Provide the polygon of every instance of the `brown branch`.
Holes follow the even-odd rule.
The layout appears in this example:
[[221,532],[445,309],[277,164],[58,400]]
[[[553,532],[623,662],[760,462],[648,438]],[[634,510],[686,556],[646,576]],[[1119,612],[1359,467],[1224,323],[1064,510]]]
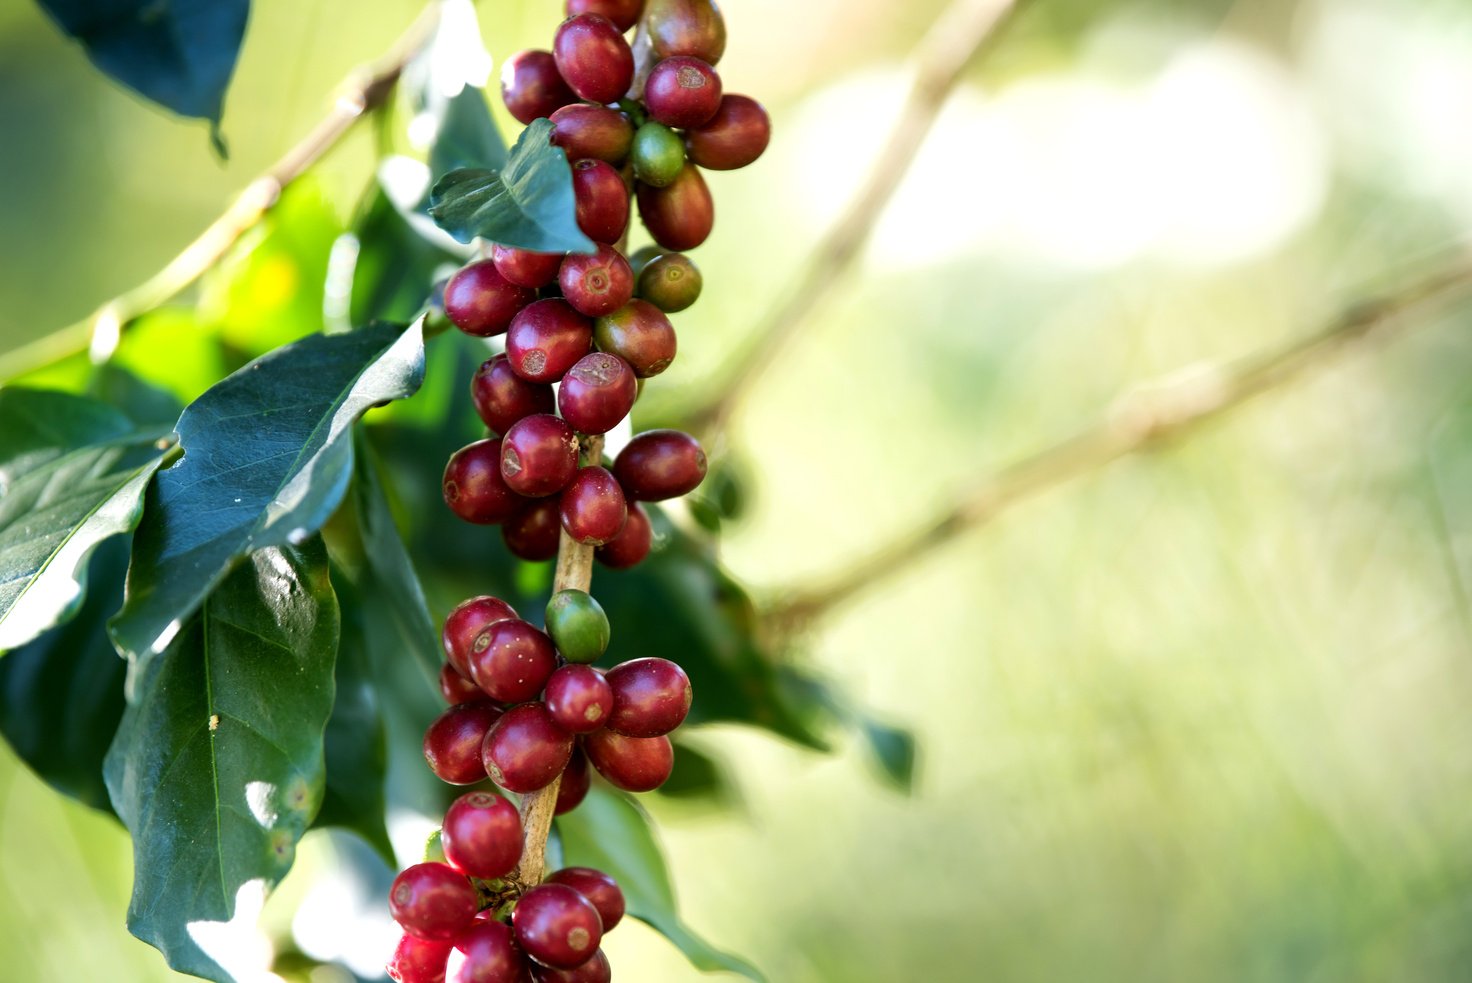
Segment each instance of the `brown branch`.
[[88,350],[103,358],[112,351],[122,331],[133,321],[173,299],[223,258],[230,248],[274,207],[288,187],[334,147],[367,112],[384,105],[407,64],[432,36],[440,15],[440,4],[432,1],[380,61],[356,71],[345,81],[325,118],[273,165],[248,184],[224,212],[166,266],[143,283],[110,300],[87,318],[0,356],[0,380],[13,378],[56,360]]
[[1229,363],[1184,372],[1121,396],[1098,422],[1064,441],[976,480],[955,503],[927,523],[885,546],[819,586],[790,593],[768,610],[765,623],[774,638],[789,637],[876,583],[903,572],[960,533],[990,521],[1014,505],[1125,456],[1150,449],[1186,433],[1263,392],[1299,378],[1345,348],[1358,344],[1379,330],[1406,326],[1394,322],[1414,308],[1472,286],[1472,266],[1463,261],[1380,298],[1348,308],[1321,330],[1285,346]]
[[720,430],[760,376],[773,363],[812,313],[829,295],[854,260],[913,161],[944,104],[970,62],[997,33],[1009,13],[1021,7],[1026,0],[953,0],[916,49],[917,72],[901,115],[863,185],[838,223],[831,227],[816,246],[812,260],[785,300],[767,317],[712,398],[687,415],[686,427],[706,439]]

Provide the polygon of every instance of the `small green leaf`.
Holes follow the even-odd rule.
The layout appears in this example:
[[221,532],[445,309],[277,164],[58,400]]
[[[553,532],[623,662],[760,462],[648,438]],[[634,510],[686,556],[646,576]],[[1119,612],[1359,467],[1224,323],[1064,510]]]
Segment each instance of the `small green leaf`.
[[914,735],[906,730],[888,725],[868,717],[863,717],[857,722],[875,761],[886,779],[899,790],[909,793],[913,788],[917,752]]
[[437,133],[429,153],[429,163],[432,176],[442,176],[458,168],[501,169],[507,163],[507,149],[487,107],[484,90],[466,84],[459,92],[444,102]]
[[564,152],[550,143],[551,122],[538,118],[520,134],[501,172],[482,169],[460,169],[439,177],[432,191],[430,214],[438,224],[460,242],[468,243],[478,236],[495,243],[544,252],[593,252],[596,246],[578,227],[570,167]]
[[726,970],[756,981],[765,979],[759,971],[745,961],[715,949],[691,932],[679,918],[667,866],[646,814],[625,795],[595,783],[581,806],[556,819],[565,866],[591,866],[612,875],[624,893],[628,913],[653,927],[677,946],[695,967],[704,971]]
[[173,969],[219,981],[230,978],[207,949],[212,924],[230,921],[242,889],[270,890],[291,868],[296,845],[318,810],[324,788],[323,731],[333,707],[333,670],[338,640],[338,610],[328,577],[326,551],[318,537],[300,546],[259,550],[225,579],[158,657],[135,663],[129,683],[129,704],[106,760],[105,775],[111,802],[133,837],[134,882],[127,923],[131,933],[161,950]]
[[131,531],[138,522],[144,490],[163,457],[159,432],[141,433],[123,413],[94,400],[51,391],[8,388],[0,391],[0,653],[24,644],[74,613],[85,593],[85,569],[88,556],[104,538]]
[[114,642],[134,656],[160,650],[239,558],[259,548],[296,541],[321,527],[344,496],[352,469],[351,424],[375,403],[410,396],[422,381],[423,346],[418,324],[408,328],[384,324],[344,335],[308,337],[256,360],[210,389],[184,411],[177,426],[184,457],[157,477],[135,540],[125,606],[113,623]]

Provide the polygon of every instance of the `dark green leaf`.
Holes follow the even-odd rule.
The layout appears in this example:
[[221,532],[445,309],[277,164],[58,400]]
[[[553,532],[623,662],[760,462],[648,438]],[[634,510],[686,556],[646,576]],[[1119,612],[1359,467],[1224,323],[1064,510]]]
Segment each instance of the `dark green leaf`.
[[657,791],[661,795],[687,802],[696,802],[724,807],[739,806],[740,795],[722,762],[685,742],[676,740],[673,772]]
[[264,356],[214,386],[185,410],[176,427],[185,456],[176,465],[158,474],[136,537],[124,609],[113,622],[114,640],[122,650],[138,656],[161,648],[241,556],[266,546],[287,544],[319,529],[343,498],[352,471],[351,423],[374,404],[411,395],[422,379],[423,347],[418,326],[381,325],[348,334],[312,336]]
[[543,252],[594,252],[595,244],[577,227],[570,165],[564,152],[550,144],[551,121],[539,118],[522,132],[500,172],[482,169],[460,169],[439,177],[432,191],[430,214],[438,224],[460,242],[468,243],[478,236],[488,241]]
[[141,378],[122,366],[109,361],[97,365],[88,383],[88,394],[119,409],[139,426],[172,429],[184,407],[172,393]]
[[249,10],[249,0],[110,0],[102,4],[91,0],[40,0],[41,5],[66,32],[82,43],[93,63],[122,84],[182,115],[206,119],[218,125],[223,111],[223,101],[243,38]]
[[456,95],[444,101],[438,130],[430,149],[429,160],[431,175],[437,178],[459,168],[501,169],[507,163],[507,151],[488,109],[483,90],[466,84]]
[[131,531],[138,522],[144,490],[163,456],[158,433],[141,433],[123,413],[94,400],[50,391],[9,388],[0,391],[0,652],[17,647],[73,614],[84,596],[86,560],[98,543],[111,536]]
[[105,776],[112,804],[134,838],[134,886],[127,919],[130,932],[160,949],[174,969],[216,980],[230,979],[201,945],[210,924],[230,921],[242,890],[270,890],[290,869],[296,845],[320,806],[324,783],[323,732],[333,706],[333,667],[338,641],[338,614],[321,539],[311,538],[300,547],[260,549],[225,579],[158,657],[136,662],[129,684],[129,704],[106,761]]
[[353,323],[362,324],[374,320],[404,321],[417,315],[423,308],[431,292],[435,276],[442,267],[458,266],[460,259],[432,241],[413,224],[417,221],[430,224],[423,215],[413,216],[412,206],[394,200],[391,190],[380,175],[359,213],[351,230],[358,251],[352,269],[349,315]]
[[887,779],[897,788],[905,792],[912,791],[916,758],[916,742],[913,734],[904,729],[893,727],[865,716],[859,720],[860,730],[866,740],[874,759]]
[[124,537],[115,537],[100,544],[91,559],[88,571],[90,590],[77,616],[10,653],[0,664],[0,729],[18,756],[53,788],[94,808],[111,811],[103,778],[103,761],[124,710],[123,688],[126,663],[115,651],[106,632],[106,621],[120,606],[130,544]]
[[765,979],[759,971],[744,961],[715,949],[691,932],[679,918],[667,866],[646,814],[626,796],[596,782],[580,807],[556,819],[563,854],[562,863],[568,866],[589,866],[609,873],[619,884],[625,896],[628,913],[652,926],[676,944],[696,968],[706,971],[727,970],[757,981]]

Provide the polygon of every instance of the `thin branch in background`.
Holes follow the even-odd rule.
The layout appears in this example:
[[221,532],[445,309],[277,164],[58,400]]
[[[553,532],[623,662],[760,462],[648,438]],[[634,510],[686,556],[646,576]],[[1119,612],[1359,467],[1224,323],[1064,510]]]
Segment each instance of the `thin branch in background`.
[[813,258],[787,298],[767,317],[712,399],[687,416],[686,427],[704,439],[718,433],[761,375],[770,367],[812,313],[826,299],[853,262],[907,172],[948,97],[969,64],[998,32],[1010,13],[1022,7],[1026,0],[954,0],[932,27],[915,52],[917,72],[904,107],[892,132],[888,135],[868,177],[837,224],[831,227],[814,249]]
[[1228,363],[1192,370],[1122,395],[1099,421],[1064,441],[974,481],[959,499],[929,522],[848,566],[845,570],[817,586],[784,594],[765,614],[768,630],[777,638],[787,637],[835,610],[867,588],[906,571],[956,535],[989,522],[1014,505],[1130,454],[1147,450],[1185,434],[1263,392],[1296,380],[1343,350],[1394,328],[1408,329],[1411,309],[1472,287],[1472,265],[1462,261],[1378,299],[1350,307],[1321,330],[1285,346]]
[[431,39],[440,17],[440,4],[432,1],[380,61],[354,72],[342,85],[327,115],[273,165],[247,185],[226,210],[166,266],[143,283],[109,301],[88,317],[0,357],[0,380],[13,378],[55,361],[90,349],[96,359],[105,358],[115,347],[130,322],[172,300],[223,258],[230,248],[277,204],[286,189],[332,149],[366,113],[385,104],[405,67]]

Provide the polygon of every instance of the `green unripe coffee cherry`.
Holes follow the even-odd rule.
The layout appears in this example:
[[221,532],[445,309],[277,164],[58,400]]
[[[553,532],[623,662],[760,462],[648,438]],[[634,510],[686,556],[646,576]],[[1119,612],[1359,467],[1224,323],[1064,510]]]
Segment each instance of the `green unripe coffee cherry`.
[[680,253],[665,253],[647,263],[638,275],[636,295],[648,301],[667,313],[682,311],[694,304],[701,292],[703,282],[701,273],[688,257]]
[[635,174],[639,181],[655,187],[666,187],[678,177],[684,167],[685,149],[682,139],[669,128],[657,122],[652,121],[642,124],[635,134],[630,156],[633,163]]
[[570,662],[581,663],[592,663],[602,656],[608,645],[610,637],[610,628],[607,616],[598,602],[585,592],[577,589],[565,589],[553,595],[546,608],[546,629],[562,656]]
[[655,259],[667,251],[656,245],[645,245],[627,257],[633,276],[636,281],[645,267]]
[[442,831],[437,829],[427,838],[423,854],[422,862],[447,863],[446,857],[442,843]]

